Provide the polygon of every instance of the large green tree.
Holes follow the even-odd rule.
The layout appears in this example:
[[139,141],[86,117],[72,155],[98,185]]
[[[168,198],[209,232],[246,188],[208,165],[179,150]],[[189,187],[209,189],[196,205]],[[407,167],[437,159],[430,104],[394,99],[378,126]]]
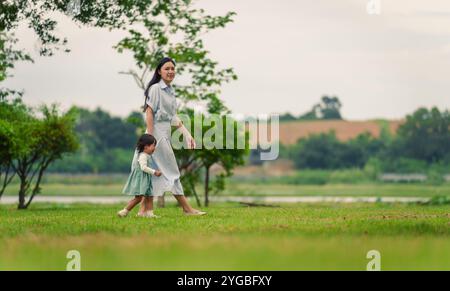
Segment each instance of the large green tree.
[[312,109],[308,112],[304,114],[299,117],[300,120],[313,120],[322,119],[327,120],[342,119],[340,111],[342,105],[338,97],[335,96],[331,97],[325,95],[321,98],[321,102],[314,105]]
[[49,170],[53,172],[88,173],[109,173],[128,172],[130,168],[130,164],[133,154],[131,150],[135,145],[139,135],[144,131],[144,120],[141,112],[131,112],[127,118],[113,116],[100,108],[91,111],[84,108],[72,107],[72,111],[76,112],[76,119],[75,130],[80,142],[80,148],[75,154],[65,155],[63,159],[52,164]]
[[55,106],[48,107],[43,105],[37,114],[33,110],[22,103],[21,99],[16,99],[12,101],[6,100],[0,102],[0,114],[2,118],[0,121],[0,143],[1,147],[0,154],[0,168],[2,184],[1,188],[0,196],[15,174],[19,180],[19,209],[26,209],[30,205],[34,198],[40,191],[40,185],[45,172],[51,163],[61,158],[63,154],[73,152],[77,150],[78,144],[74,130],[74,116],[72,110],[62,115]]
[[[232,68],[220,68],[217,61],[212,59],[201,38],[204,34],[211,30],[223,27],[231,22],[235,12],[230,12],[223,16],[212,16],[206,15],[204,9],[193,9],[193,1],[170,1],[163,10],[162,17],[141,19],[140,26],[128,29],[129,35],[121,41],[114,47],[120,52],[128,51],[132,53],[136,62],[136,68],[121,73],[131,75],[140,89],[145,90],[147,84],[160,60],[165,56],[169,56],[175,60],[177,73],[190,82],[186,84],[174,84],[177,96],[182,104],[180,111],[193,117],[192,109],[187,104],[191,101],[202,101],[206,106],[207,111],[206,115],[222,116],[231,112],[223,103],[220,98],[222,84],[238,78]],[[243,163],[243,157],[247,152],[242,150],[206,149],[202,148],[194,150],[179,150],[175,151],[179,164],[187,193],[191,193],[196,196],[199,203],[195,187],[201,180],[199,174],[204,173],[204,186],[205,204],[208,205],[208,196],[211,190],[215,191],[223,189],[223,179],[231,175],[233,167]],[[213,164],[219,164],[225,169],[224,173],[217,176],[212,184],[210,181],[210,169]],[[198,139],[196,144],[200,144],[202,140]],[[195,126],[203,127],[203,123]],[[159,201],[161,207],[164,201]],[[206,119],[201,117],[201,121]]]
[[[208,207],[210,194],[219,192],[225,188],[225,179],[233,174],[233,170],[236,166],[245,164],[245,157],[249,152],[249,133],[243,130],[239,125],[238,121],[226,115],[218,116],[206,116],[202,113],[195,116],[191,109],[186,115],[190,121],[199,120],[198,122],[186,122],[185,124],[192,132],[199,133],[195,137],[198,142],[205,141],[204,148],[200,150],[191,150],[183,148],[174,150],[179,162],[179,166],[184,184],[186,193],[194,195],[199,206],[201,203],[195,186],[203,181],[203,187],[204,205]],[[214,164],[219,167],[219,172],[213,177],[211,170]]]
[[55,106],[48,107],[43,105],[40,110],[42,117],[38,117],[33,114],[30,118],[19,123],[17,135],[19,140],[24,146],[25,150],[21,152],[13,162],[12,167],[16,173],[20,181],[18,209],[26,209],[31,203],[36,195],[40,193],[40,184],[44,174],[51,163],[58,159],[62,158],[63,154],[74,152],[78,149],[78,144],[74,130],[74,117],[71,111],[64,114],[60,114]]
[[435,107],[431,109],[421,108],[406,117],[406,121],[399,127],[397,139],[393,143],[390,149],[390,157],[395,158],[402,157],[425,161],[429,163],[439,162],[445,158],[450,158],[450,114],[448,110],[442,111]]
[[[61,12],[67,15],[77,24],[114,29],[127,29],[129,34],[115,46],[118,52],[128,51],[132,53],[135,59],[137,67],[124,73],[132,75],[139,86],[144,89],[149,76],[160,59],[165,56],[169,56],[176,60],[178,74],[183,75],[189,82],[183,85],[176,86],[177,95],[185,103],[194,100],[201,100],[205,102],[209,114],[225,114],[230,112],[220,99],[220,88],[223,83],[237,78],[232,68],[220,68],[217,62],[212,59],[203,44],[202,35],[211,30],[222,27],[231,22],[235,12],[230,12],[223,16],[208,16],[203,9],[195,9],[192,0],[157,1],[153,0],[123,0],[77,1],[71,0],[49,1],[29,0],[31,1],[18,0],[16,1],[2,1],[0,5],[0,32],[4,41],[0,54],[0,75],[7,76],[7,71],[13,67],[15,62],[19,60],[32,60],[28,53],[18,50],[14,50],[10,45],[16,41],[13,33],[20,23],[25,23],[34,30],[39,39],[41,45],[39,51],[41,56],[51,56],[55,51],[60,49],[69,50],[66,46],[69,40],[56,34],[57,23],[52,12]],[[7,89],[3,89],[3,96],[10,93]]]
[[26,142],[20,141],[19,126],[24,122],[28,122],[30,118],[29,110],[22,102],[20,98],[18,98],[10,101],[6,100],[0,103],[0,167],[0,198],[3,194],[5,189],[12,180],[16,173],[13,168],[13,161],[26,151]]

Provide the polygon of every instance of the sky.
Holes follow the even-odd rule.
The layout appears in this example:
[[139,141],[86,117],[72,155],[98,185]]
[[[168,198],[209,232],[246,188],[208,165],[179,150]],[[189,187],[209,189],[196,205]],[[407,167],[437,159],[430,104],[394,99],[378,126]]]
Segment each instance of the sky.
[[[351,120],[362,120],[378,118],[399,119],[422,106],[448,109],[450,104],[450,2],[446,0],[338,0],[284,0],[272,1],[250,0],[197,0],[194,7],[203,8],[211,15],[223,15],[229,11],[237,12],[233,23],[208,33],[203,38],[212,58],[218,61],[221,67],[233,67],[239,79],[223,86],[221,98],[235,114],[261,114],[289,112],[296,115],[306,112],[324,95],[337,96],[342,101],[342,117]],[[125,116],[134,110],[138,110],[143,102],[142,92],[131,77],[118,73],[135,67],[131,54],[118,54],[112,47],[127,34],[122,31],[106,31],[102,29],[79,27],[65,17],[57,16],[59,20],[58,33],[68,38],[69,54],[61,52],[52,57],[37,57],[36,52],[36,38],[30,30],[22,25],[16,32],[20,47],[32,52],[36,63],[18,63],[15,69],[11,72],[14,76],[6,81],[3,86],[25,90],[24,101],[30,104],[59,103],[63,110],[75,105],[93,109],[99,106],[115,115]],[[367,8],[370,1],[375,4],[374,10]]]

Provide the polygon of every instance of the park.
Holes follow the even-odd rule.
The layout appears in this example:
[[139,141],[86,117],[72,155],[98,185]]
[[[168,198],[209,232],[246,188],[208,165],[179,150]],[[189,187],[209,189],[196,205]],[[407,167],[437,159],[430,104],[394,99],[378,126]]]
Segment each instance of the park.
[[[448,53],[434,37],[435,27],[413,27],[421,33],[404,30],[405,19],[397,16],[395,9],[411,4],[406,1],[381,9],[377,1],[377,13],[367,13],[365,5],[295,2],[262,5],[259,12],[251,8],[261,4],[253,0],[234,6],[216,1],[106,1],[103,6],[92,1],[63,0],[59,1],[5,1],[0,3],[0,270],[296,271],[307,270],[450,270],[450,98],[446,81]],[[177,284],[181,286],[270,286],[272,276],[191,276],[180,273]],[[436,15],[409,15],[411,21],[424,16],[433,20]],[[271,41],[261,37],[258,29],[266,29]],[[425,58],[408,59],[413,54],[431,53]],[[267,26],[267,15],[274,17],[276,25]],[[427,41],[427,52],[415,44]],[[366,38],[366,30],[373,33],[375,40]],[[343,19],[353,19],[357,27]],[[417,42],[405,41],[418,36]]]

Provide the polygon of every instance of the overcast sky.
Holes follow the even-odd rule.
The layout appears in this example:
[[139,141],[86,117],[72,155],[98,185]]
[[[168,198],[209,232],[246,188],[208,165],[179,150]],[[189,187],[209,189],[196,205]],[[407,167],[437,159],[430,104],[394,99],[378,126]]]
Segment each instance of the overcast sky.
[[[284,0],[272,1],[250,0],[200,0],[195,4],[213,15],[222,15],[229,11],[236,11],[235,21],[225,28],[214,31],[204,37],[206,47],[222,67],[234,67],[239,79],[223,86],[222,99],[233,112],[245,114],[256,113],[290,112],[297,115],[308,110],[325,94],[338,96],[343,104],[342,112],[345,118],[355,120],[378,118],[398,119],[403,117],[420,106],[437,106],[443,109],[450,108],[450,2],[446,0],[381,0],[381,15],[371,15],[367,13],[367,0]],[[67,36],[72,52],[68,54],[60,53],[50,58],[35,57],[35,64],[24,63],[18,64],[13,72],[14,77],[5,82],[5,86],[25,90],[25,102],[33,104],[58,102],[64,109],[74,104],[92,109],[99,106],[116,115],[124,116],[133,110],[138,110],[142,103],[142,93],[130,76],[121,75],[117,72],[133,68],[133,58],[127,54],[118,54],[111,47],[127,34],[123,32],[109,32],[99,29],[81,28],[62,18],[59,27],[60,35]],[[35,41],[34,34],[22,27],[16,35],[21,39],[20,46],[33,52]]]

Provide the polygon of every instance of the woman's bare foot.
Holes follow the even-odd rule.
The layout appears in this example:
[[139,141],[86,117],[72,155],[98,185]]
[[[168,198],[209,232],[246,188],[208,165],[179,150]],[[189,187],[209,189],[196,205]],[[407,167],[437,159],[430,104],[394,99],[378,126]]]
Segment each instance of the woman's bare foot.
[[206,212],[191,208],[189,211],[184,211],[184,214],[188,216],[199,216],[207,214]]

